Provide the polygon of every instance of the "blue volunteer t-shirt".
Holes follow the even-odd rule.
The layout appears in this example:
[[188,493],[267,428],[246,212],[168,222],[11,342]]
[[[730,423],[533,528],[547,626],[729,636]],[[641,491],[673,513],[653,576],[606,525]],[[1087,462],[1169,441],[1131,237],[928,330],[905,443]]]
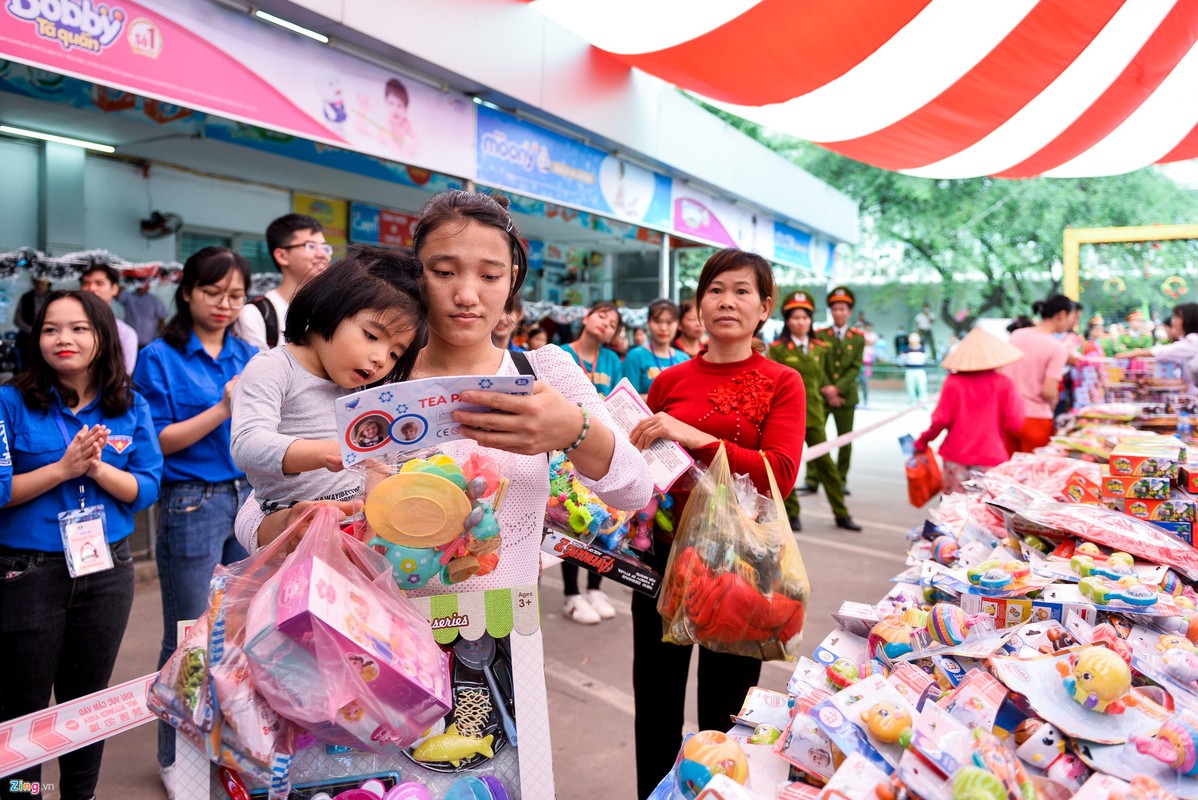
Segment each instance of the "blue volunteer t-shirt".
[[689,357],[686,353],[671,347],[669,358],[664,358],[656,355],[646,346],[642,345],[630,350],[623,363],[623,376],[629,380],[637,392],[641,394],[647,394],[653,379],[664,370],[670,367],[687,361]]
[[594,363],[582,360],[569,344],[564,344],[561,348],[569,354],[584,371],[599,394],[606,397],[619,381],[622,375],[622,367],[619,357],[614,351],[602,346]]
[[[160,433],[169,425],[190,419],[220,402],[227,382],[242,372],[248,362],[258,351],[256,347],[231,335],[226,335],[221,352],[215,359],[206,352],[194,332],[182,353],[160,337],[140,352],[134,375],[134,382],[149,404],[156,432]],[[190,481],[216,483],[245,477],[244,472],[235,466],[230,451],[231,421],[227,419],[192,446],[166,456],[162,474],[163,482]]]
[[70,441],[83,426],[105,425],[111,432],[101,457],[103,462],[133,475],[138,483],[138,495],[131,504],[117,500],[87,476],[64,481],[26,503],[0,509],[0,545],[16,549],[46,552],[63,552],[63,545],[58,520],[58,513],[80,508],[80,485],[86,506],[102,504],[104,508],[107,538],[110,543],[124,539],[134,530],[133,514],[157,502],[159,494],[159,479],[163,461],[147,402],[135,393],[132,408],[117,417],[104,416],[98,397],[75,413],[64,407],[55,392],[53,405],[47,412],[28,408],[16,387],[3,385],[0,389],[0,420],[9,436],[10,466],[2,468],[11,482],[11,474],[24,474],[56,462],[62,458]]

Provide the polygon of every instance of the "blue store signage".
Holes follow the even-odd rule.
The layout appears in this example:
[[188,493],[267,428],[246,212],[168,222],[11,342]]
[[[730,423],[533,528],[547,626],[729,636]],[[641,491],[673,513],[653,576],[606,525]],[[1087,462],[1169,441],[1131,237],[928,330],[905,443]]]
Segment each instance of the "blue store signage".
[[671,222],[671,180],[592,147],[493,109],[479,106],[477,126],[477,180],[482,183],[614,217],[625,221],[668,229]]

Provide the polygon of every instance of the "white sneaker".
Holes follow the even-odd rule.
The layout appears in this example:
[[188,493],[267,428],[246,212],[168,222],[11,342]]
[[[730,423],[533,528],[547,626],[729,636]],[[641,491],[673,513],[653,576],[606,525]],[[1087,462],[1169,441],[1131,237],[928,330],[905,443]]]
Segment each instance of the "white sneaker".
[[579,624],[588,625],[598,624],[601,620],[600,614],[595,610],[583,595],[571,595],[566,597],[563,612],[566,618]]
[[159,770],[160,779],[169,800],[175,800],[179,796],[178,777],[175,773],[175,765],[173,764],[164,767],[160,765]]
[[616,616],[616,612],[609,599],[600,589],[588,590],[586,597],[589,604],[598,614],[601,619],[606,620],[612,619]]

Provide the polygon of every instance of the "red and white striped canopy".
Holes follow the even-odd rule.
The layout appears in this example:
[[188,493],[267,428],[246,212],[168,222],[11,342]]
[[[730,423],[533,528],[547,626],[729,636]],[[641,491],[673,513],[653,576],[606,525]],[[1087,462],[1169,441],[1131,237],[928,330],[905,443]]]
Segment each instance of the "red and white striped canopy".
[[746,118],[879,167],[927,177],[956,178],[990,175],[1007,178],[1103,176],[1127,172],[1154,163],[1198,158],[1198,0],[533,0],[530,5],[606,52]]

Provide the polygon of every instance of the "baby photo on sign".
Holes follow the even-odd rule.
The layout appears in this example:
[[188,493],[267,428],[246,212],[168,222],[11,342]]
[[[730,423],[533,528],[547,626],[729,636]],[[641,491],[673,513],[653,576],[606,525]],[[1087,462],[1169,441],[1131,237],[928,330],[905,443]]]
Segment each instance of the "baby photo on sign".
[[400,417],[392,424],[391,437],[401,444],[410,444],[419,440],[424,434],[427,428],[427,423],[425,419],[418,415],[411,414]]

